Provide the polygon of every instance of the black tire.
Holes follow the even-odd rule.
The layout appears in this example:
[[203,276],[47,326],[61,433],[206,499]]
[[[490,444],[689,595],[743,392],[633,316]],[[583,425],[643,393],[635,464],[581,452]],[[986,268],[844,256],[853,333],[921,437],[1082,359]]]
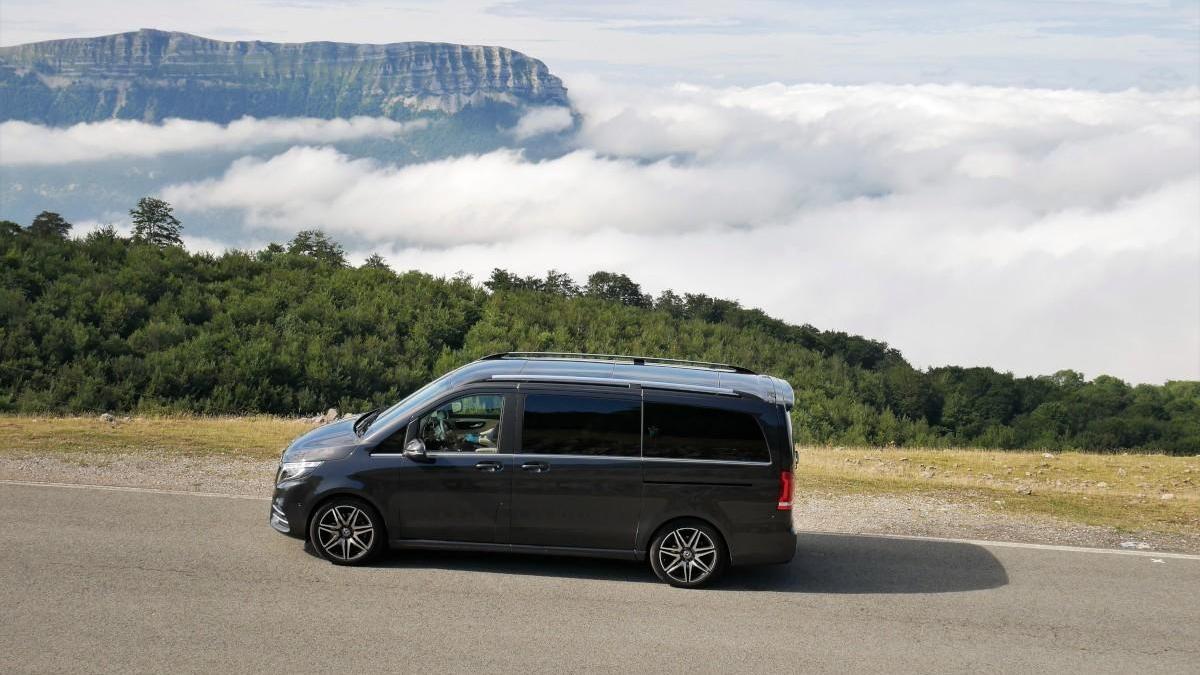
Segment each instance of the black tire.
[[310,521],[308,536],[309,543],[318,555],[334,564],[351,566],[365,564],[375,559],[386,546],[386,534],[381,518],[376,510],[364,501],[350,497],[335,497],[320,506]]
[[659,580],[679,588],[698,588],[714,582],[725,572],[729,564],[728,550],[719,532],[709,524],[695,519],[682,519],[669,523],[660,529],[652,541],[649,556],[652,569]]

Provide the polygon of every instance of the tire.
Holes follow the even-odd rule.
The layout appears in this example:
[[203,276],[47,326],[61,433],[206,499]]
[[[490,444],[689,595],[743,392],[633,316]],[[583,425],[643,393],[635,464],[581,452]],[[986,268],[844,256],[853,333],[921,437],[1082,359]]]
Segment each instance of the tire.
[[365,564],[376,558],[386,545],[386,534],[380,517],[374,508],[361,500],[349,497],[335,497],[319,507],[310,522],[308,535],[309,543],[318,555],[334,564],[351,566]]
[[675,521],[660,529],[652,543],[649,556],[652,569],[659,580],[679,588],[698,588],[709,584],[718,579],[728,567],[728,551],[720,533],[710,525],[700,520],[688,519]]

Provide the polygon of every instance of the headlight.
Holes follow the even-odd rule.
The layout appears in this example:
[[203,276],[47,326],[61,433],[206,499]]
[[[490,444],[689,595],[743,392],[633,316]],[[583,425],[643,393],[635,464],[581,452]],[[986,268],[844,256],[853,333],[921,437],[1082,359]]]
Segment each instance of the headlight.
[[281,463],[277,478],[277,483],[281,483],[285,481],[292,480],[302,477],[310,473],[317,467],[321,465],[323,461],[308,460],[306,461],[285,462]]

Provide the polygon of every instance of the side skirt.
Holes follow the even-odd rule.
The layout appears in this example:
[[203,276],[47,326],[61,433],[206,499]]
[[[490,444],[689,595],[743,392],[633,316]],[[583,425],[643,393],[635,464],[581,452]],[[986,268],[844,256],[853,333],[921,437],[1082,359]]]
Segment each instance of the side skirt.
[[644,560],[647,552],[638,550],[586,548],[526,545],[415,539],[390,540],[390,546],[395,549],[469,551],[514,553],[636,560]]

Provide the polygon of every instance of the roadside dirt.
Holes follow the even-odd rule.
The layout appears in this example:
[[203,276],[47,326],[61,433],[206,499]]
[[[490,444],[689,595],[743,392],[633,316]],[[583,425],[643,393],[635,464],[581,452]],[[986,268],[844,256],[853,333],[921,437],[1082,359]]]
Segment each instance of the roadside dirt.
[[[908,535],[1112,548],[1131,548],[1130,543],[1145,550],[1200,553],[1200,534],[1132,533],[1032,516],[1000,513],[974,505],[918,495],[797,494],[793,515],[799,531]],[[61,456],[29,454],[0,455],[0,479],[153,488],[269,497],[276,468],[276,461],[191,457],[151,453],[123,454],[79,452]]]
[[1172,534],[1152,532],[1122,532],[1113,528],[1084,525],[1053,518],[997,512],[976,505],[917,495],[867,495],[797,495],[794,508],[794,519],[798,530],[863,534],[889,534],[1092,547],[1178,552],[1200,554],[1200,534]]

